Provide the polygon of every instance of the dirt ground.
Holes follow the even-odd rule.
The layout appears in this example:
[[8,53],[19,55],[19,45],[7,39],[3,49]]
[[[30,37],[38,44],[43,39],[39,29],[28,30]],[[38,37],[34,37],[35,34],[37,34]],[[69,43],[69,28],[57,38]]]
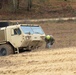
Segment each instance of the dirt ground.
[[46,22],[40,23],[40,24],[44,30],[46,34],[52,34],[54,36],[55,40],[55,42],[51,49],[46,49],[42,47],[39,49],[34,51],[21,53],[19,54],[12,55],[1,57],[0,58],[0,75],[43,75],[41,74],[46,75],[76,75],[76,46],[75,48],[76,44],[76,22],[72,21],[74,22],[69,21],[67,22],[53,22],[55,23],[48,22],[44,23]]
[[12,55],[4,57],[0,57],[0,75],[43,75],[41,74],[46,75],[53,75],[51,74],[56,75],[76,75],[76,48],[74,47],[70,48],[68,48],[54,49],[42,51],[33,52],[25,53],[14,55]]
[[40,24],[43,28],[46,34],[49,34],[54,36],[55,40],[55,42],[53,46],[51,47],[54,48],[58,48],[71,47],[75,47],[76,45],[76,22],[74,21],[69,21],[65,22],[61,21],[63,22],[56,21],[58,22],[54,22],[50,23],[52,22],[48,22]]

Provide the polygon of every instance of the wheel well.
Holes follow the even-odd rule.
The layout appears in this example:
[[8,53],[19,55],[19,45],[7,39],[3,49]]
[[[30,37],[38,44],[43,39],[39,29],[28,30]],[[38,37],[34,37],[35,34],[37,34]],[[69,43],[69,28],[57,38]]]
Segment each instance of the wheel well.
[[0,45],[7,44],[11,45],[11,46],[14,50],[14,46],[9,42],[7,42],[0,44]]
[[14,46],[9,42],[5,43],[11,45],[14,49]]
[[14,47],[10,42],[5,43],[10,45],[11,45],[11,47],[13,48],[13,52],[15,48]]

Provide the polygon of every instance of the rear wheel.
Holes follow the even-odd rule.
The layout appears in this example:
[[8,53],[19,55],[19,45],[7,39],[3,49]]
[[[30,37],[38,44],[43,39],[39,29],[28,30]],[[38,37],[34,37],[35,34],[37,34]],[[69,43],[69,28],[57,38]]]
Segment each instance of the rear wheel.
[[6,44],[2,45],[0,45],[0,56],[4,56],[9,55],[14,53],[13,50],[13,49],[10,45]]

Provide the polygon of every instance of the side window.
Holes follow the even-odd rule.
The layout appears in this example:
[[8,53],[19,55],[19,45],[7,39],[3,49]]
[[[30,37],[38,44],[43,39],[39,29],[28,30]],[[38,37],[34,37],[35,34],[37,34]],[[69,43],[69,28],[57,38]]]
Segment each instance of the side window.
[[16,29],[14,29],[14,35],[20,35],[21,33],[20,29],[18,28]]

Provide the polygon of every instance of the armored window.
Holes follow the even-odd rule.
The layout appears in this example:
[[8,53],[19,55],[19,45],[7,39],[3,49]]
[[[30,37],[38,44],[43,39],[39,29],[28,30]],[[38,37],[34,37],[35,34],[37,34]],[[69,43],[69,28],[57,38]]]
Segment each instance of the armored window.
[[31,27],[35,34],[44,34],[44,33],[41,27],[39,26],[33,26]]
[[14,29],[14,35],[20,35],[21,33],[20,29],[18,28],[16,29]]
[[31,26],[21,26],[22,31],[26,34],[34,34],[33,30],[32,30]]

